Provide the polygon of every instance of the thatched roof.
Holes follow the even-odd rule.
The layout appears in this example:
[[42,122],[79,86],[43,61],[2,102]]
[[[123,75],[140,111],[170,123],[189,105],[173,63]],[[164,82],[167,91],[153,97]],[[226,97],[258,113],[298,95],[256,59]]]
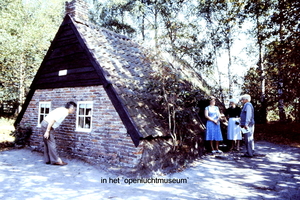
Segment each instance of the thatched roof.
[[[98,84],[103,85],[125,125],[136,147],[139,143],[140,138],[163,136],[168,135],[169,131],[167,125],[169,120],[155,110],[154,106],[159,106],[159,99],[161,99],[161,87],[156,90],[149,91],[150,86],[157,82],[157,76],[160,70],[160,61],[151,59],[151,52],[150,54],[138,44],[126,36],[118,34],[85,21],[80,20],[67,14],[34,80],[31,86],[31,91],[25,104],[25,109],[33,94],[35,89],[51,87],[66,87],[78,83],[74,86],[82,86],[92,84]],[[176,69],[170,66],[168,70],[202,89],[204,94],[208,93],[204,83],[194,71],[188,67],[184,68]],[[68,65],[73,67],[77,65],[76,69],[71,69],[68,76],[72,78],[72,72],[77,79],[65,79],[61,76],[59,80],[54,81],[53,77],[57,76],[57,71],[64,69],[65,65],[59,64],[59,60]],[[21,120],[23,114],[24,110],[19,116],[17,122]],[[194,124],[201,124],[198,120],[194,119]],[[80,69],[81,65],[90,70]],[[64,57],[68,57],[68,63],[64,61]],[[75,50],[77,51],[71,56],[70,52]]]
[[[155,92],[149,92],[149,85],[157,81],[153,75],[159,72],[160,65],[150,60],[149,55],[142,47],[127,37],[102,28],[91,25],[86,25],[73,21],[78,31],[82,37],[89,50],[102,68],[106,80],[111,83],[123,106],[125,106],[131,119],[132,119],[139,131],[141,137],[156,136],[161,136],[166,135],[168,131],[163,128],[166,122],[161,120],[157,113],[152,110],[151,106],[158,97],[156,95],[161,95],[159,91]],[[203,89],[203,93],[207,92],[202,80],[200,80],[198,75],[188,67],[179,69],[169,68],[179,75],[179,77],[187,79]]]

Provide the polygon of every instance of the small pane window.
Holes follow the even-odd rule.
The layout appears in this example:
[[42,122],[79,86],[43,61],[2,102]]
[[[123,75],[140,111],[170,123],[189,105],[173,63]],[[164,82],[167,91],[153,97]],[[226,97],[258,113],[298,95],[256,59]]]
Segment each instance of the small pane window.
[[67,75],[67,70],[60,70],[58,75],[60,76],[64,76]]
[[77,116],[76,123],[76,129],[79,131],[89,131],[91,130],[92,122],[92,116],[93,102],[78,102]]
[[49,113],[51,109],[51,102],[40,102],[39,105],[38,123],[38,125],[39,127],[41,123],[44,119]]

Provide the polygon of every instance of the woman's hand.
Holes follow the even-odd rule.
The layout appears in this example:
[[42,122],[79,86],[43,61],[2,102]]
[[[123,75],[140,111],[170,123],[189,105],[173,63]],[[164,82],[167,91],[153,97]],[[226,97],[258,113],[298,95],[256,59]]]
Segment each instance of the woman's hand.
[[244,125],[241,125],[240,127],[245,129],[248,130],[248,127]]

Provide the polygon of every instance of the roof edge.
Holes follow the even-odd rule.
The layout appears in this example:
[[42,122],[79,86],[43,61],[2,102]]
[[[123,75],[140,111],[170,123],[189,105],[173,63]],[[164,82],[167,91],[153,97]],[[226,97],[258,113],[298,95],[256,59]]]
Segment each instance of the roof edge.
[[136,147],[139,145],[140,140],[142,137],[142,135],[137,128],[133,120],[130,116],[128,112],[120,99],[111,82],[107,80],[100,64],[97,60],[93,55],[93,54],[88,48],[83,38],[79,32],[76,27],[76,22],[74,22],[71,16],[67,15],[65,19],[68,20],[69,18],[72,22],[72,26],[71,26],[80,44],[86,52],[90,61],[94,67],[99,76],[102,80],[104,88],[112,103],[119,115],[127,130],[127,131]]

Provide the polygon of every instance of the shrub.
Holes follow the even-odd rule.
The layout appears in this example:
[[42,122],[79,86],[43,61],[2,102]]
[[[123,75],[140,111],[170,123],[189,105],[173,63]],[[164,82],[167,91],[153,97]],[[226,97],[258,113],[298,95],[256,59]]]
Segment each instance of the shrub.
[[21,126],[19,124],[14,131],[10,134],[15,137],[15,141],[14,141],[16,145],[25,146],[30,144],[29,140],[32,133],[32,129],[30,125],[29,124],[25,124]]

